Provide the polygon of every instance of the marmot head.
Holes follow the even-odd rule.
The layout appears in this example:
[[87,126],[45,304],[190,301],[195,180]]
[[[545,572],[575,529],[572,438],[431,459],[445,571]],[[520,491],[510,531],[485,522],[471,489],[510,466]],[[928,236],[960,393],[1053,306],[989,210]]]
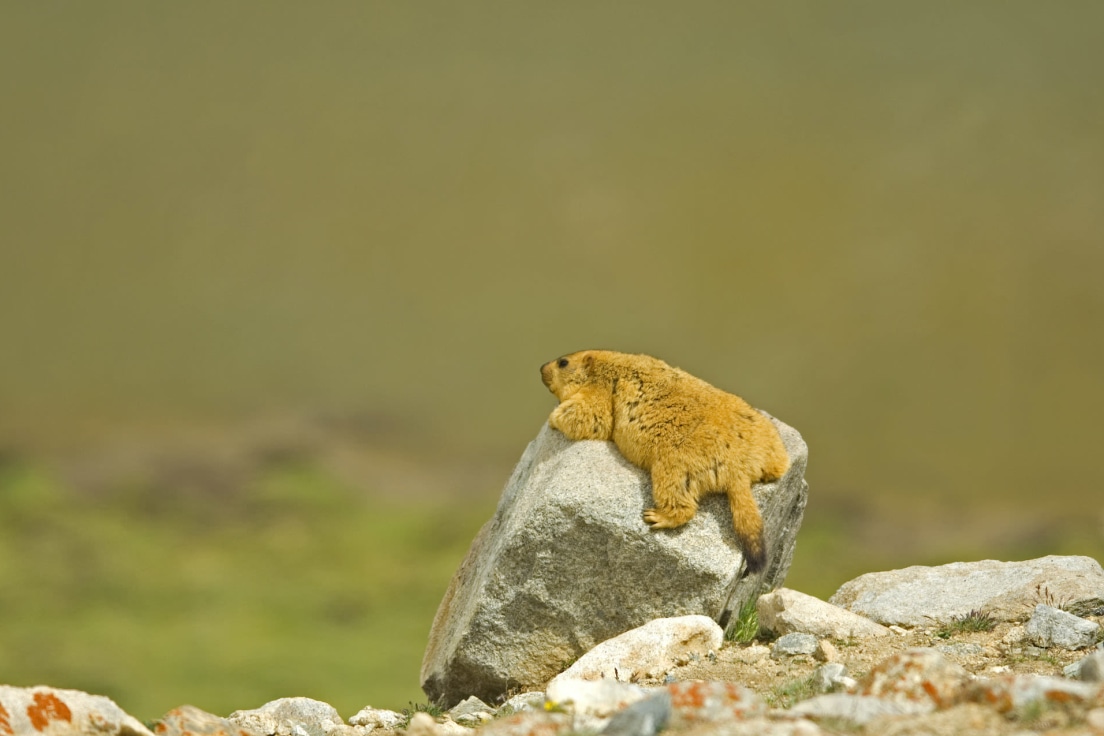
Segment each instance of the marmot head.
[[591,351],[579,351],[543,364],[540,369],[542,380],[548,389],[561,401],[571,395],[579,388],[588,382],[596,358]]

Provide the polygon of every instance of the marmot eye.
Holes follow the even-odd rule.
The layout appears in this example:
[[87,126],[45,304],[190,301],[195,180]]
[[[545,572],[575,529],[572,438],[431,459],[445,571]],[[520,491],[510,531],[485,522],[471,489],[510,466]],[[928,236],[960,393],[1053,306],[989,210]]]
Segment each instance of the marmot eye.
[[557,363],[558,367],[563,368],[567,367],[567,366],[569,362],[567,358],[560,358]]

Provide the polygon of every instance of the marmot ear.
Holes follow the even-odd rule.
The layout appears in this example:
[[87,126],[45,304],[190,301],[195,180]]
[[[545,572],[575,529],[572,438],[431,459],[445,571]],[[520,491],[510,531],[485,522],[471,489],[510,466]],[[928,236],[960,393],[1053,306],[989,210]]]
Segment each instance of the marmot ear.
[[583,367],[588,369],[592,368],[595,361],[595,357],[589,353],[585,355],[584,354],[582,362]]

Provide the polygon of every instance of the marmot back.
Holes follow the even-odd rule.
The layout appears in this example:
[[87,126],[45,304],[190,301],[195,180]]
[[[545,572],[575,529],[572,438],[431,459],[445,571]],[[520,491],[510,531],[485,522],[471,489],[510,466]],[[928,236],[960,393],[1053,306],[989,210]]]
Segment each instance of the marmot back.
[[759,572],[767,561],[761,516],[750,491],[753,483],[780,478],[789,467],[789,458],[776,428],[768,419],[742,399],[651,356],[594,350],[569,354],[541,366],[542,381],[561,402],[549,417],[549,424],[573,440],[612,440],[626,459],[651,473],[655,507],[644,511],[643,518],[653,529],[676,528],[694,516],[700,498],[709,493],[726,493],[730,503],[735,531],[745,553],[749,572]]

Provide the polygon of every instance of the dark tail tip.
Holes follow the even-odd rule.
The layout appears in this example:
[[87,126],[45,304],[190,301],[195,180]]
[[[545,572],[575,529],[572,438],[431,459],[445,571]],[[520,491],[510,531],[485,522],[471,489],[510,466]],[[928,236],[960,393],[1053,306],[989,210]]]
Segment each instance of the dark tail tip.
[[744,544],[744,555],[746,563],[746,574],[756,574],[760,572],[765,568],[767,560],[767,550],[765,542],[761,534],[760,537],[752,543]]

